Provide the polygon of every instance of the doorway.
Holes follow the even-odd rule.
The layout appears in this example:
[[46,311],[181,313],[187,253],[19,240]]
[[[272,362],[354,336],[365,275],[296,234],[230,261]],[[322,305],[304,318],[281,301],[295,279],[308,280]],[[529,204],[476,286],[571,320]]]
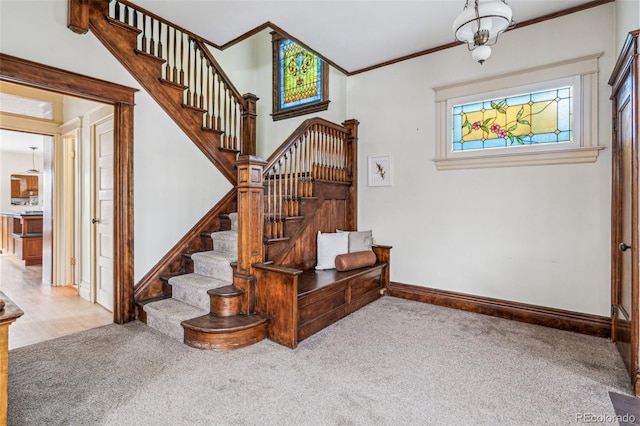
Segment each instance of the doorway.
[[638,172],[638,110],[637,105],[638,76],[637,49],[639,30],[629,35],[609,81],[612,88],[613,124],[612,147],[612,231],[611,250],[612,272],[611,277],[612,337],[627,368],[631,381],[632,388],[636,395],[640,395],[639,348],[640,333],[639,328],[639,293],[638,202],[639,177]]
[[113,219],[113,245],[114,249],[113,260],[114,299],[113,318],[116,323],[123,323],[134,319],[133,292],[133,128],[133,113],[135,89],[58,69],[0,53],[0,81],[5,81],[112,105],[114,109],[114,136],[113,159],[114,164]]

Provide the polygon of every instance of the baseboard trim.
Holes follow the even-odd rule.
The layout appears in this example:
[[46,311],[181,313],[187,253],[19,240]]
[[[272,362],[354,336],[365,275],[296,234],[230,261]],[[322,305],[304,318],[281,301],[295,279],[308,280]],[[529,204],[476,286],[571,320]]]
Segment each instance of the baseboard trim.
[[611,319],[606,317],[508,301],[441,290],[413,285],[391,282],[388,293],[390,296],[472,312],[533,324],[605,338],[611,338]]

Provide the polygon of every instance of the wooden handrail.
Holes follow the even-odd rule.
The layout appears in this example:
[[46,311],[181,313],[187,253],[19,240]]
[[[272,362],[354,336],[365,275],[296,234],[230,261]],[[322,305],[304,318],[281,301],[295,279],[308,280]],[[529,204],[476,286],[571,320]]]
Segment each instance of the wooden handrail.
[[286,151],[290,149],[293,144],[306,132],[315,124],[320,124],[337,131],[345,133],[346,136],[349,132],[345,127],[335,123],[319,117],[315,117],[304,120],[281,145],[268,157],[267,162],[264,168],[265,173],[274,166],[277,161],[283,156]]

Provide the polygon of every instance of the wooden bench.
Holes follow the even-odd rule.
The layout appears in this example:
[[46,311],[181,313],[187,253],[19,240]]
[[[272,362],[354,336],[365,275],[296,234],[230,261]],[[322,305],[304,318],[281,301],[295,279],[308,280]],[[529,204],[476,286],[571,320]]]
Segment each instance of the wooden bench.
[[264,263],[253,264],[256,280],[256,312],[269,315],[268,337],[281,344],[294,349],[299,342],[375,300],[385,293],[389,285],[389,264],[391,247],[377,245],[372,248],[377,258],[376,264],[368,267],[342,272],[334,270],[304,270]]

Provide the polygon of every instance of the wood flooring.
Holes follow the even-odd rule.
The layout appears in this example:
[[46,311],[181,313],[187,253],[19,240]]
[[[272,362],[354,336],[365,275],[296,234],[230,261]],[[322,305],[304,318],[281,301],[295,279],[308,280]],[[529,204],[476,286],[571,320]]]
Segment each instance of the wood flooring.
[[53,287],[42,284],[42,266],[22,266],[8,256],[0,255],[0,290],[24,311],[24,315],[9,327],[9,350],[85,330],[113,323],[113,314],[101,306],[80,298],[74,286]]

